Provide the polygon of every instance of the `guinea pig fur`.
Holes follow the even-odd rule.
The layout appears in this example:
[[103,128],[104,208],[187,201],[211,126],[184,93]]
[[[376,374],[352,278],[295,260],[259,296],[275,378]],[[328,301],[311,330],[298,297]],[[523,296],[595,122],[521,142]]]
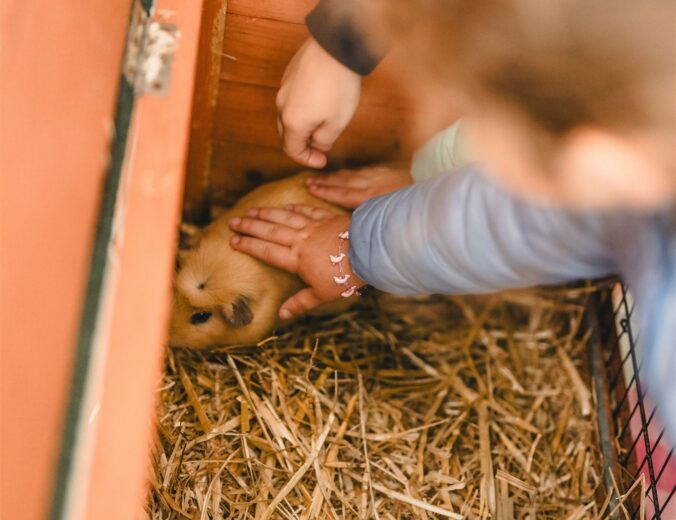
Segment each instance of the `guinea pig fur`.
[[[197,349],[257,342],[268,336],[273,329],[281,323],[278,317],[278,309],[285,300],[304,286],[303,282],[296,276],[263,263],[231,248],[230,240],[234,233],[229,229],[229,221],[235,217],[243,217],[249,209],[261,207],[282,207],[288,204],[304,204],[331,209],[337,213],[345,213],[345,211],[315,198],[306,191],[305,180],[313,174],[307,172],[261,186],[245,196],[233,207],[225,212],[204,229],[194,242],[192,249],[181,252],[173,287],[173,300],[170,327],[170,345]],[[346,308],[349,302],[336,302],[332,308]]]

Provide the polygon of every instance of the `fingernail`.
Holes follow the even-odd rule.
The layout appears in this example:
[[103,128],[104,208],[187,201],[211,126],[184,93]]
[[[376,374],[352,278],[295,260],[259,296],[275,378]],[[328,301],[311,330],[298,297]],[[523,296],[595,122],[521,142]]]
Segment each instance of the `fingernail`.
[[234,227],[236,227],[240,225],[241,223],[241,218],[237,217],[230,219],[230,225]]
[[241,238],[239,235],[236,235],[231,238],[231,243],[232,245],[236,245],[240,242]]
[[247,213],[248,216],[251,217],[255,217],[258,215],[258,211],[260,211],[256,208],[252,209],[250,209]]
[[319,169],[324,167],[326,163],[326,158],[322,156],[323,157],[317,157],[309,161],[309,164],[311,167]]
[[312,178],[307,178],[309,179],[306,179],[305,183],[308,187],[309,186],[314,183],[314,179]]
[[283,319],[290,319],[292,316],[291,312],[289,310],[285,309],[281,309],[279,313],[280,318]]

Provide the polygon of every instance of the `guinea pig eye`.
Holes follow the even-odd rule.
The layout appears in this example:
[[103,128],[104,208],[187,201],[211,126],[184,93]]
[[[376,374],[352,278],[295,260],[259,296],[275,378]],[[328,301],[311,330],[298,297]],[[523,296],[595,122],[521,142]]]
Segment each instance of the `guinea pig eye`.
[[212,315],[212,313],[208,311],[197,312],[192,314],[190,318],[190,323],[194,325],[202,324],[208,321]]

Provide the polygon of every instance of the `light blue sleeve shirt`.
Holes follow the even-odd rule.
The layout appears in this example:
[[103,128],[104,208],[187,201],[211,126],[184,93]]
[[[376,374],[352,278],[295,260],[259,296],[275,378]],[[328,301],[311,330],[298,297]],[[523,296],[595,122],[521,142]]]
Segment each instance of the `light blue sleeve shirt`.
[[676,438],[676,362],[676,214],[673,206],[658,214],[650,215],[569,211],[524,201],[498,184],[478,165],[469,165],[388,195],[369,200],[354,211],[350,231],[352,268],[358,276],[380,290],[400,294],[456,294],[492,292],[512,288],[560,283],[618,273],[623,275],[631,286],[637,302],[645,361],[645,379],[672,439]]
[[378,289],[400,294],[441,293],[449,294],[490,292],[508,288],[557,283],[583,278],[603,276],[614,272],[617,268],[603,219],[585,214],[574,215],[554,208],[525,203],[494,182],[477,166],[471,165],[424,181],[395,193],[367,201],[354,212],[351,229],[351,262],[356,273]]

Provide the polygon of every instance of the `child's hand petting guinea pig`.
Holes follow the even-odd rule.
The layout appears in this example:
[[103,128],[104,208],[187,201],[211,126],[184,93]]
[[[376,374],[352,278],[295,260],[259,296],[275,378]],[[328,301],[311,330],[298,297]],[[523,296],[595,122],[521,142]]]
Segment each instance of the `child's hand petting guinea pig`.
[[[230,242],[234,234],[228,225],[232,219],[245,217],[250,210],[264,206],[282,208],[289,204],[313,204],[334,215],[345,215],[343,210],[314,198],[306,189],[305,180],[311,175],[307,172],[262,185],[245,196],[206,227],[193,235],[179,255],[174,283],[169,343],[173,346],[192,348],[210,348],[238,344],[258,342],[268,336],[275,327],[283,324],[278,315],[281,304],[304,287],[304,283],[298,276],[264,263],[231,247]],[[318,310],[322,312],[338,312],[347,308],[349,300],[342,299]]]
[[322,304],[352,293],[364,286],[365,282],[357,277],[351,268],[347,254],[349,247],[349,239],[346,232],[349,228],[351,218],[347,215],[338,215],[328,210],[301,205],[290,205],[283,209],[273,208],[251,209],[245,218],[234,218],[229,223],[233,230],[245,236],[235,235],[231,240],[232,247],[274,266],[299,275],[308,286],[287,299],[280,308],[279,315],[282,319],[288,319],[308,311]]

